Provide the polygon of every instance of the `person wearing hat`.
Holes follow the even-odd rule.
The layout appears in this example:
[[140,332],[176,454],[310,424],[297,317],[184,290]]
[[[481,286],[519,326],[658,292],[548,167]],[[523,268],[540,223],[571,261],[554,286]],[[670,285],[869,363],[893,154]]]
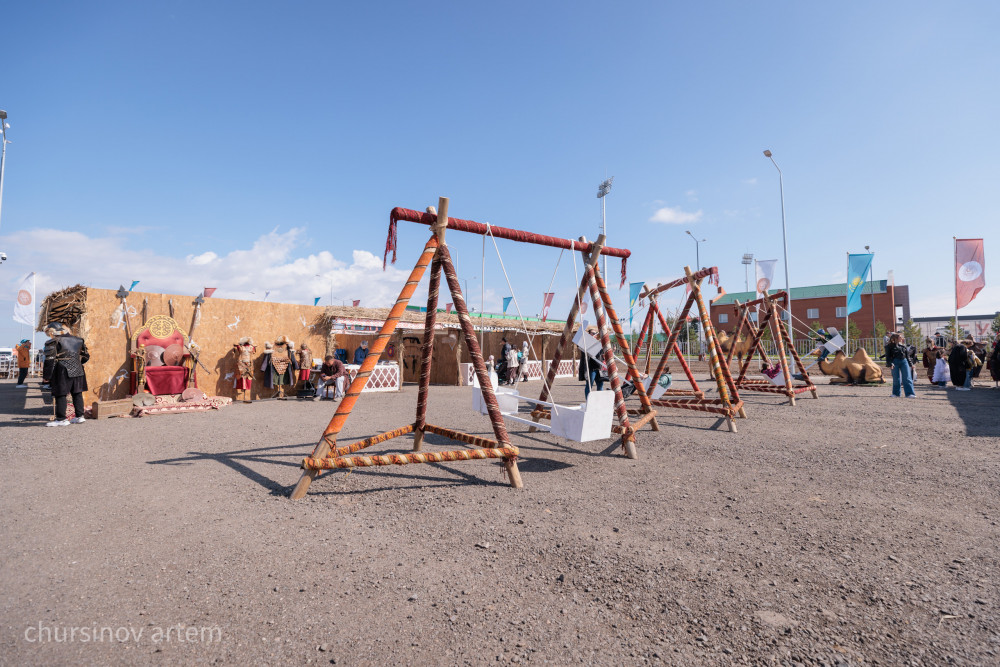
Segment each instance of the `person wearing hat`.
[[16,388],[27,388],[26,379],[30,367],[31,353],[31,341],[24,338],[16,348],[18,372],[18,376]]
[[[62,323],[54,322],[46,325],[45,333],[55,340],[52,373],[50,381],[52,394],[55,399],[55,420],[47,423],[46,426],[63,426],[85,422],[84,412],[83,393],[88,389],[86,377],[83,366],[89,359],[89,352],[82,338],[71,335],[70,331]],[[68,395],[72,396],[75,413],[75,417],[71,420],[66,419]]]

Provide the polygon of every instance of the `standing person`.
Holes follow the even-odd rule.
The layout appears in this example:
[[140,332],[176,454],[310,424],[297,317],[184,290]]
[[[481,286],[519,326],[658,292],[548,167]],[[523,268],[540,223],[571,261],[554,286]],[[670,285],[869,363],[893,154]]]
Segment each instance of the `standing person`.
[[[598,359],[587,354],[582,347],[580,350],[580,361],[578,375],[579,381],[586,381],[585,388],[585,397],[589,397],[592,385],[596,391],[601,391],[607,376],[604,368],[605,364]],[[587,332],[592,335],[596,335],[596,329],[591,329]]]
[[361,365],[364,361],[368,355],[368,344],[367,340],[363,340],[359,346],[354,353],[354,364]]
[[944,352],[942,349],[938,349],[936,353],[935,363],[933,369],[933,374],[931,378],[934,385],[946,388],[949,375],[948,365],[944,357]]
[[893,332],[885,346],[885,356],[887,363],[891,364],[893,381],[892,396],[899,397],[901,385],[907,398],[914,398],[912,367],[908,349],[905,345],[899,333]]
[[957,341],[952,344],[948,354],[948,362],[951,380],[956,389],[960,389],[963,387],[967,369],[968,356],[966,347],[961,343]]
[[962,387],[958,387],[955,389],[966,391],[971,391],[973,384],[973,378],[975,377],[977,369],[981,362],[975,352],[974,343],[971,339],[961,341],[966,350],[966,373],[965,380]]
[[940,349],[936,346],[934,342],[930,337],[925,337],[925,347],[922,356],[922,365],[926,370],[928,378],[932,383],[936,383],[933,377],[936,369],[936,360],[941,357],[938,353]]
[[988,363],[992,379],[994,379],[995,385],[995,389],[1000,383],[1000,333],[998,333],[995,338],[991,354]]
[[16,348],[18,372],[16,388],[27,388],[26,381],[31,362],[31,341],[24,338]]
[[333,385],[335,390],[334,399],[342,398],[344,394],[344,383],[348,373],[346,366],[338,359],[332,355],[327,355],[323,364],[319,372],[319,381],[316,385],[316,395],[313,400],[320,400],[325,387],[329,385]]
[[54,365],[54,359],[56,352],[56,343],[55,339],[49,338],[45,343],[43,347],[43,357],[42,380],[41,389],[46,390],[51,390],[50,384]]
[[[89,352],[83,339],[72,335],[62,323],[54,322],[46,325],[45,331],[55,342],[54,348],[52,376],[50,382],[56,406],[55,420],[45,424],[52,427],[86,422],[84,414],[83,392],[88,389],[86,377],[83,365],[89,361]],[[68,394],[72,396],[75,416],[71,421],[66,419]]]
[[507,354],[507,380],[508,384],[516,384],[520,364],[517,350],[511,346]]

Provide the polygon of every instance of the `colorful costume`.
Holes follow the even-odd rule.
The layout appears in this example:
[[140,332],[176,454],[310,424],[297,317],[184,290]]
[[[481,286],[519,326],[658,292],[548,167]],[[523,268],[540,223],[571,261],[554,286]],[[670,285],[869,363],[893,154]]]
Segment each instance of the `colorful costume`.
[[234,345],[234,352],[237,358],[237,369],[236,378],[234,381],[234,388],[243,391],[247,391],[251,388],[253,376],[253,354],[257,351],[252,338],[247,337],[241,339],[238,343]]
[[265,372],[264,387],[271,389],[295,384],[294,372],[298,367],[295,357],[293,344],[282,335],[275,342],[270,354],[265,353],[265,358],[261,368]]

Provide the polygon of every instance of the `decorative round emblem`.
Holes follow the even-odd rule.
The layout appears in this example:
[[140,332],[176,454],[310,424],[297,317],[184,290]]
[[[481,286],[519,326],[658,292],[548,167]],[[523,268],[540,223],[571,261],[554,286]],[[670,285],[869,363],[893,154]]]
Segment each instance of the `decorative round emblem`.
[[972,260],[965,263],[959,268],[958,275],[959,279],[964,282],[973,281],[982,275],[983,271],[983,267],[979,262]]
[[175,330],[176,326],[175,322],[170,317],[154,316],[148,323],[150,332],[154,337],[163,339],[168,337]]
[[861,285],[862,281],[861,277],[855,277],[851,282],[851,286],[856,289],[857,287]]
[[18,290],[17,298],[18,304],[26,306],[32,304],[32,297],[31,293],[26,290]]
[[757,282],[757,289],[758,293],[765,294],[770,286],[770,280],[766,278],[760,278]]

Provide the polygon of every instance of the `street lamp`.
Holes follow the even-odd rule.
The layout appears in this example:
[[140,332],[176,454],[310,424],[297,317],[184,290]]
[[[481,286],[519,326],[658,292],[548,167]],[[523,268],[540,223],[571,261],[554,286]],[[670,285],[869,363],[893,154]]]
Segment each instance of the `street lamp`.
[[706,242],[706,239],[698,239],[688,230],[685,232],[693,239],[696,244],[696,271],[701,270],[700,261],[700,242]]
[[771,150],[763,150],[764,156],[771,160],[779,174],[779,189],[781,205],[782,227],[784,258],[784,265],[786,284],[786,289],[789,318],[789,334],[792,338],[794,329],[792,323],[792,299],[790,289],[788,266],[787,243],[786,227],[783,194],[783,176],[780,168],[773,159]]
[[749,288],[748,267],[753,263],[754,257],[752,253],[744,253],[742,257],[741,263],[745,266],[745,291],[749,292]]
[[2,141],[2,149],[0,149],[0,214],[2,214],[3,181],[5,162],[6,146],[8,142],[6,138],[6,129],[10,126],[7,122],[7,112],[0,109],[0,141]]
[[[600,182],[596,197],[601,200],[602,230],[602,234],[606,235],[605,197],[610,192],[614,177],[613,176]],[[605,281],[609,281],[607,265],[607,257],[605,254],[604,259],[604,277]]]
[[[701,269],[700,262],[700,242],[705,242],[707,239],[697,239],[689,230],[685,230],[688,235],[696,242],[696,272]],[[701,360],[701,356],[700,351],[703,350],[703,326],[699,318],[698,326],[699,348],[699,360]]]
[[[334,281],[332,277],[329,279],[331,280],[330,293],[330,304],[332,307],[334,299],[333,297],[334,285]],[[314,277],[318,277],[323,278],[324,276],[317,274],[316,273]]]

